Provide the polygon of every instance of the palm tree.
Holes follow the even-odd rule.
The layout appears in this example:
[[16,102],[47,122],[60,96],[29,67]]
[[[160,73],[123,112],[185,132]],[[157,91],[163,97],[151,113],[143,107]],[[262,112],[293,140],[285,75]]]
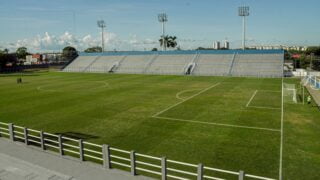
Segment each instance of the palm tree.
[[165,45],[165,51],[166,49],[167,48],[175,48],[177,46],[177,42],[176,41],[177,37],[175,36],[164,36],[164,38],[161,37],[159,40],[161,48],[162,47],[164,43]]

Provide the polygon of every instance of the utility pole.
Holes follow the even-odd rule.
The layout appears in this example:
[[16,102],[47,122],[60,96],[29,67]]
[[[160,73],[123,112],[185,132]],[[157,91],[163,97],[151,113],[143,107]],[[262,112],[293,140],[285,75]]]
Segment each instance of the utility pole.
[[162,22],[162,50],[165,51],[166,49],[165,34],[165,24],[168,20],[167,14],[165,13],[160,13],[158,16],[158,20],[161,24]]
[[241,6],[238,8],[238,12],[239,16],[243,18],[243,29],[242,40],[243,38],[242,43],[242,49],[245,50],[246,45],[245,40],[246,42],[246,17],[249,16],[249,6]]
[[102,52],[104,52],[104,28],[106,28],[106,25],[104,20],[98,20],[97,23],[98,27],[101,28],[102,34],[101,33],[102,39],[101,38],[102,41]]
[[311,53],[310,56],[310,71],[312,71],[312,65],[314,54],[315,53]]

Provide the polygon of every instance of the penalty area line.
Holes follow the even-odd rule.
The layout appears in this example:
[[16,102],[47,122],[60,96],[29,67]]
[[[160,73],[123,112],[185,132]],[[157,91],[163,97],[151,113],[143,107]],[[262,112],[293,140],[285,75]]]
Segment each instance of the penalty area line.
[[246,105],[247,108],[251,102],[256,95],[258,91],[259,90],[256,90],[251,97]]
[[269,107],[255,106],[247,106],[248,108],[252,108],[265,109],[277,110],[281,110],[281,108]]
[[239,125],[227,124],[220,123],[206,122],[200,121],[188,120],[175,118],[163,117],[157,116],[153,116],[153,118],[161,119],[165,120],[174,121],[186,122],[191,123],[203,124],[216,126],[220,126],[236,128],[251,129],[256,130],[260,130],[276,132],[280,132],[281,131],[277,129],[265,128],[260,127],[246,126]]
[[161,114],[181,104],[201,94],[221,84],[220,82],[218,83],[217,83],[207,88],[206,88],[199,92],[179,102],[173,105],[172,105],[165,109],[153,115],[152,117],[156,117]]

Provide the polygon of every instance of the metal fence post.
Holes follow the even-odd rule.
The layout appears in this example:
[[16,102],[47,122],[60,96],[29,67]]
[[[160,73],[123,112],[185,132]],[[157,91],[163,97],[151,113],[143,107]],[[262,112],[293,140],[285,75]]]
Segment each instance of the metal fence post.
[[237,179],[241,180],[244,180],[245,175],[244,171],[240,170],[239,173],[239,178]]
[[62,157],[64,155],[63,148],[62,137],[61,133],[59,136],[58,134],[58,138],[59,152]]
[[8,125],[9,135],[10,133],[10,138],[13,142],[14,140],[14,125],[11,123],[9,123]]
[[167,164],[166,157],[162,157],[161,160],[161,180],[166,180],[167,178]]
[[203,166],[200,162],[200,164],[198,164],[197,172],[198,176],[197,175],[197,180],[203,180]]
[[103,167],[109,169],[111,168],[110,155],[110,146],[108,145],[104,144],[102,145],[103,161]]
[[84,150],[83,147],[84,149],[83,144],[83,140],[81,139],[79,139],[79,150],[80,160],[83,161],[84,161]]
[[25,144],[28,145],[28,130],[25,126],[24,128],[24,132]]
[[40,142],[42,150],[45,150],[45,145],[44,138],[44,134],[42,130],[41,129],[39,136],[40,134]]
[[135,151],[131,151],[130,154],[131,163],[130,161],[131,169],[131,173],[132,175],[136,175],[136,168],[135,155]]

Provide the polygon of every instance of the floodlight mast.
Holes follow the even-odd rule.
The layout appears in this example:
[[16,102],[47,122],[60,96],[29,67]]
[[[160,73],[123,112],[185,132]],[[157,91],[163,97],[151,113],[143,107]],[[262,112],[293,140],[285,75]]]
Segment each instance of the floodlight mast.
[[165,13],[160,13],[158,16],[158,20],[161,24],[162,22],[162,50],[165,51],[166,49],[166,45],[164,41],[165,41],[165,24],[168,20],[167,14]]
[[101,28],[102,32],[102,52],[104,52],[104,29],[106,26],[105,21],[103,20],[98,20],[97,23],[98,27]]
[[240,15],[243,19],[243,34],[242,49],[245,50],[246,46],[246,41],[245,43],[246,39],[246,17],[249,16],[249,6],[240,6],[238,9],[239,17]]

